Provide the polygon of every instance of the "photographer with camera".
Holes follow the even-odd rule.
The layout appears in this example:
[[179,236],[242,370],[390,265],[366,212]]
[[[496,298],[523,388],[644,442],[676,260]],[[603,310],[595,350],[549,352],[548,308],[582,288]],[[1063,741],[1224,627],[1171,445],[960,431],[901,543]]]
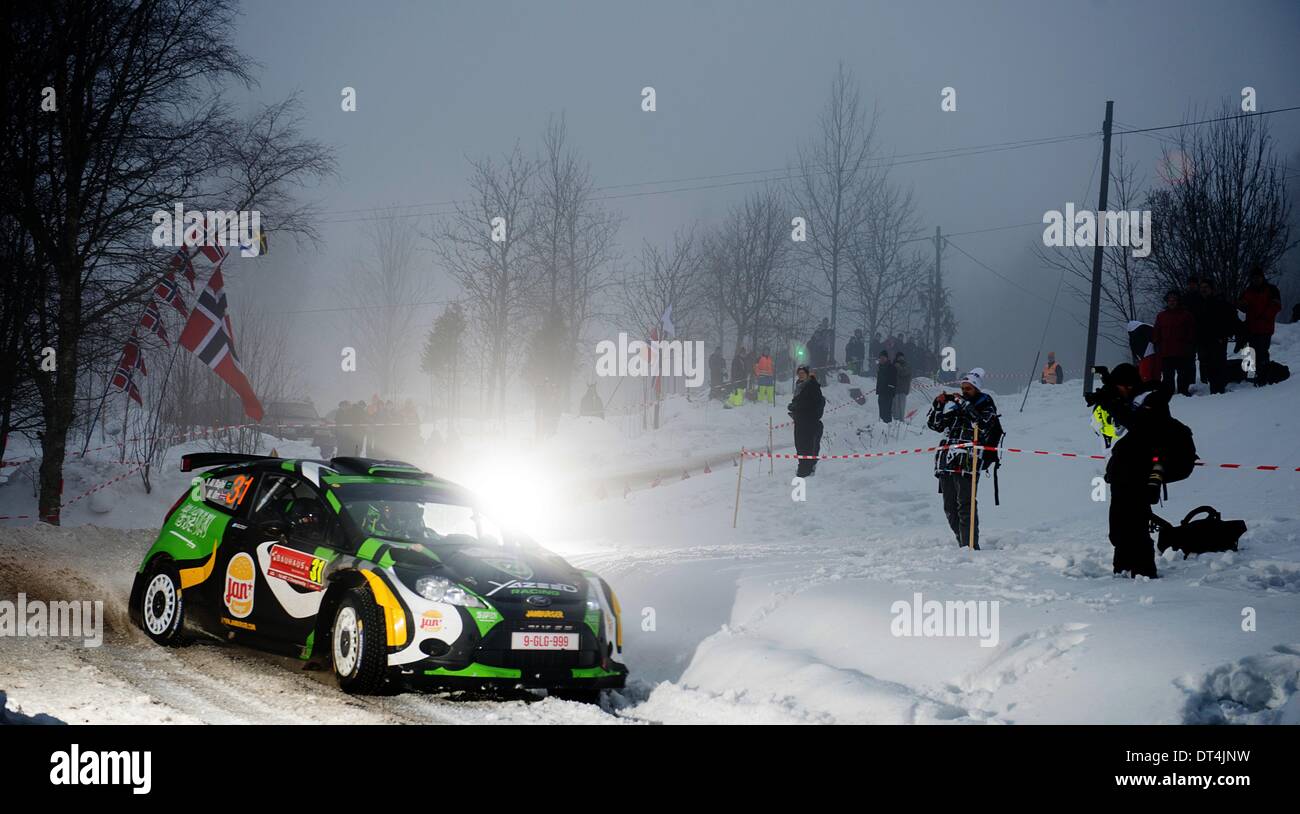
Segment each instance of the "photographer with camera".
[[[999,446],[1003,434],[995,403],[982,389],[983,368],[975,368],[961,378],[961,394],[941,392],[934,400],[927,416],[927,427],[944,434],[935,456],[935,475],[939,482],[939,492],[943,495],[944,511],[959,546],[969,545],[978,551],[978,515],[974,492],[977,487],[972,476],[975,427],[979,427],[979,446]],[[980,452],[979,469],[985,470],[998,459],[996,452]]]
[[1151,505],[1158,502],[1165,484],[1186,478],[1194,467],[1196,456],[1190,429],[1170,416],[1169,403],[1174,391],[1153,382],[1144,382],[1134,366],[1126,363],[1109,370],[1103,367],[1094,368],[1102,376],[1103,388],[1084,397],[1090,407],[1100,407],[1108,413],[1117,430],[1118,437],[1106,466],[1105,481],[1110,484],[1109,537],[1114,548],[1113,573],[1157,578],[1153,541],[1150,535]]

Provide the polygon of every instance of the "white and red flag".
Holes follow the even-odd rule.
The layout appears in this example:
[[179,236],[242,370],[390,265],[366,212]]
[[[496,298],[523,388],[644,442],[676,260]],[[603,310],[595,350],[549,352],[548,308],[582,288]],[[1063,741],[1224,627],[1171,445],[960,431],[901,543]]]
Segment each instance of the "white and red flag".
[[181,346],[195,354],[238,394],[246,414],[256,422],[263,418],[263,409],[241,366],[235,351],[233,331],[227,311],[227,303],[221,269],[218,265],[205,288],[200,294],[180,337]]
[[196,277],[196,272],[190,252],[188,247],[182,246],[173,256],[170,262],[170,266],[173,271],[180,271],[188,282],[192,291],[195,291]]
[[155,296],[161,301],[175,307],[182,316],[188,317],[189,313],[186,307],[176,280],[175,271],[169,271],[163,280],[158,283],[154,291]]
[[140,347],[134,335],[125,345],[116,370],[110,382],[111,387],[127,392],[132,400],[143,406],[141,394],[135,382],[134,377],[135,370],[140,370],[142,376],[147,374]]
[[147,305],[141,318],[139,325],[163,341],[165,345],[170,346],[170,344],[161,315],[156,302],[151,300]]

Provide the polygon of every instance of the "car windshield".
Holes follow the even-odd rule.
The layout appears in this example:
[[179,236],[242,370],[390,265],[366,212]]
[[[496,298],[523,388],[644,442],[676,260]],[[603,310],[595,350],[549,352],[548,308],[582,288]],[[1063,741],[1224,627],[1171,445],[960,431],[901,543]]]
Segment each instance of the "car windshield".
[[331,490],[341,503],[345,515],[366,535],[416,543],[515,545],[517,541],[477,507],[470,496],[463,491],[420,484],[358,483],[333,486]]

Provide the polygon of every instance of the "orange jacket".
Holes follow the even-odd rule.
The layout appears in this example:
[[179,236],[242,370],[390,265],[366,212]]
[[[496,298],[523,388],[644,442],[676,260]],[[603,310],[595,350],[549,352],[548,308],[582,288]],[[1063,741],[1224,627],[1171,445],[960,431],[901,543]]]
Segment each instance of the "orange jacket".
[[774,376],[774,367],[772,358],[767,355],[761,355],[754,365],[753,369],[755,377]]

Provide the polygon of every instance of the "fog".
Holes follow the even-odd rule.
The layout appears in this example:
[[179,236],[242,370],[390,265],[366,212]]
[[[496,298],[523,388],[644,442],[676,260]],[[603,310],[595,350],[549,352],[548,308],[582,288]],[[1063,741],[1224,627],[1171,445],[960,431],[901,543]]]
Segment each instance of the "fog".
[[[1116,121],[1135,128],[1168,125],[1239,100],[1243,86],[1256,88],[1259,111],[1300,104],[1300,6],[1293,2],[1228,4],[1198,2],[976,3],[531,3],[315,2],[295,1],[246,5],[236,43],[255,61],[256,88],[231,92],[249,105],[300,94],[307,134],[337,149],[339,177],[303,194],[322,208],[319,244],[299,246],[272,238],[270,256],[229,271],[230,294],[286,313],[306,392],[325,410],[341,398],[369,397],[374,383],[357,384],[339,369],[340,348],[364,345],[356,323],[379,315],[347,308],[338,291],[366,253],[363,230],[375,207],[400,207],[412,230],[428,231],[430,217],[467,195],[468,158],[538,148],[549,115],[564,113],[571,140],[592,172],[607,206],[625,217],[617,242],[627,268],[645,240],[662,243],[683,226],[708,226],[763,179],[780,177],[801,140],[810,140],[839,63],[854,73],[867,107],[876,106],[880,154],[898,156],[891,180],[914,192],[924,239],[938,226],[954,238],[942,261],[959,323],[954,343],[960,366],[1029,373],[1036,352],[1054,350],[1071,378],[1082,368],[1087,306],[1064,290],[1047,318],[1061,276],[1034,256],[1047,210],[1096,205],[1100,137],[938,158],[925,153],[1100,131],[1106,100],[1114,100]],[[416,256],[428,293],[417,305],[409,368],[413,376],[423,334],[457,289],[422,238]],[[1140,176],[1154,183],[1163,132],[1116,138]],[[1280,156],[1293,160],[1300,151],[1300,111],[1266,116]],[[356,111],[341,111],[341,90],[356,88]],[[940,110],[942,88],[956,90],[956,111]],[[656,111],[640,109],[645,85],[656,91]],[[1098,362],[1119,361],[1120,351],[1103,343]],[[837,354],[854,324],[841,316]],[[609,319],[603,336],[633,328]],[[419,376],[408,395],[424,394],[428,384]],[[917,244],[932,256],[932,241]]]

